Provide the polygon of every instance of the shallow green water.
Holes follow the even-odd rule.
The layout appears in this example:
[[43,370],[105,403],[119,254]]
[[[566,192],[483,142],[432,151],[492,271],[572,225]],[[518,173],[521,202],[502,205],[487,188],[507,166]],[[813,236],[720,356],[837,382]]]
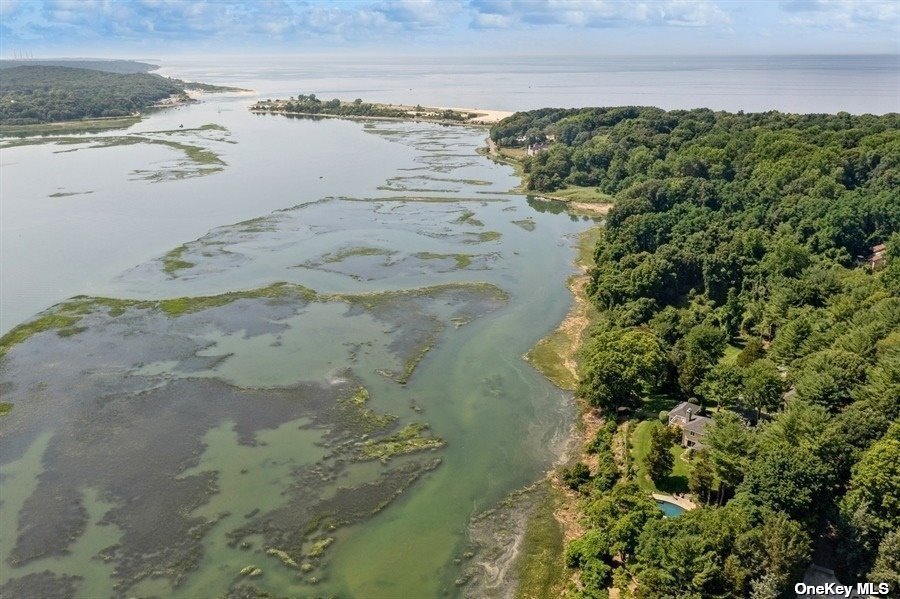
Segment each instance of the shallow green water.
[[[0,359],[0,378],[14,411],[0,422],[0,585],[52,594],[74,587],[78,596],[219,596],[229,591],[374,597],[455,595],[467,561],[469,520],[539,477],[556,460],[572,419],[569,398],[533,370],[520,356],[560,321],[571,301],[563,281],[571,272],[571,236],[590,224],[562,213],[535,210],[523,197],[505,193],[516,183],[509,169],[476,155],[484,131],[424,124],[289,120],[249,115],[238,102],[222,113],[203,105],[157,115],[138,126],[149,132],[216,121],[228,129],[230,142],[221,149],[225,170],[205,177],[159,181],[127,180],[127,172],[146,168],[160,148],[110,147],[59,155],[48,145],[4,150],[4,177],[18,202],[7,211],[28,232],[18,245],[45,243],[57,251],[78,238],[85,244],[65,270],[18,247],[4,270],[35,270],[37,283],[3,297],[10,314],[33,313],[45,306],[30,301],[43,281],[57,277],[54,302],[79,293],[146,300],[256,289],[281,281],[302,284],[318,296],[252,296],[172,316],[148,302],[118,312],[95,303],[80,316],[76,333],[63,337],[53,330],[34,334]],[[33,176],[49,164],[82,168],[88,156],[105,166],[89,195],[49,198],[67,175],[50,185]],[[410,422],[428,425],[423,438],[440,440],[439,447],[366,460],[365,444],[382,442]],[[177,257],[187,266],[166,270],[165,255],[182,245]],[[57,209],[74,216],[77,227],[40,212]],[[122,246],[116,253],[95,240],[107,234]],[[31,230],[49,219],[56,236]],[[352,403],[363,386],[369,399]]]

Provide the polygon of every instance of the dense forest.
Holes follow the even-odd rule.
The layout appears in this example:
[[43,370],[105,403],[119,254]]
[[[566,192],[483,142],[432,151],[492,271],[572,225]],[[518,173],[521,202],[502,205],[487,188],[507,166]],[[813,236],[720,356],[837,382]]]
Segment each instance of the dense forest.
[[182,84],[157,75],[143,73],[121,74],[85,69],[50,66],[21,66],[0,70],[0,123],[8,125],[19,125],[87,118],[126,116],[140,111],[172,95],[183,95],[186,91]]
[[118,59],[64,59],[8,59],[0,60],[0,69],[12,68],[22,66],[53,66],[95,70],[107,72],[124,74],[131,73],[144,73],[159,69],[158,65],[137,61]]
[[[86,68],[74,68],[66,66],[20,66],[0,68],[0,125],[24,125],[89,118],[129,116],[142,111],[161,101],[173,96],[182,101],[189,101],[186,90],[210,92],[244,91],[240,89],[179,80],[141,72],[154,65],[127,61],[60,61],[66,63],[83,64]],[[100,70],[102,66],[116,71]]]
[[[568,185],[595,186],[615,199],[596,247],[587,293],[600,312],[581,356],[579,395],[607,421],[587,447],[593,466],[580,462],[562,472],[565,483],[578,491],[585,533],[567,547],[566,563],[575,572],[572,595],[603,598],[613,586],[625,597],[788,597],[811,562],[834,569],[841,582],[872,581],[900,584],[900,189],[900,116],[756,114],[623,107],[573,110],[549,109],[518,113],[491,128],[491,138],[503,148],[549,141],[549,147],[522,161],[528,189],[547,192]],[[637,421],[651,428],[648,452],[641,465],[658,488],[672,479],[673,452],[680,461],[680,433],[669,428],[665,411],[685,399],[698,404],[711,419],[700,449],[684,451],[687,489],[700,508],[666,519],[639,480],[636,465],[614,451],[616,437]]]

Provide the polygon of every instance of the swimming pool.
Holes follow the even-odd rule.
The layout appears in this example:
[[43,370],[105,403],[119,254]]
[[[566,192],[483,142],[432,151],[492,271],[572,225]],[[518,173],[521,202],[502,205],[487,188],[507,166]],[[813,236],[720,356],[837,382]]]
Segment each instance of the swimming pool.
[[676,517],[683,513],[685,509],[673,503],[666,501],[657,499],[656,502],[657,504],[664,513],[666,517]]

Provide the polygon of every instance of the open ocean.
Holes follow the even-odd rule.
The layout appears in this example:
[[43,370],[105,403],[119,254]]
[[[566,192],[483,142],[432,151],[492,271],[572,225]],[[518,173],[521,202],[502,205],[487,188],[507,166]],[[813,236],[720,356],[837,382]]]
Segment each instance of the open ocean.
[[163,74],[246,87],[274,96],[313,93],[325,98],[362,99],[369,101],[508,110],[525,110],[550,106],[565,107],[628,105],[652,105],[667,109],[710,108],[720,110],[756,112],[770,110],[804,113],[876,113],[900,112],[900,55],[762,56],[623,56],[421,57],[335,56],[300,55],[271,57],[255,56],[157,59]]

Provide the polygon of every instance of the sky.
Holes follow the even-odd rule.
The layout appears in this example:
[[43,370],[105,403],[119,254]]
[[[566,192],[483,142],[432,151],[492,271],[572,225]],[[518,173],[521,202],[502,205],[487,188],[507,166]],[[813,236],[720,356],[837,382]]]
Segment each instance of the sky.
[[346,53],[492,55],[581,54],[604,55],[711,54],[900,54],[900,0],[319,0],[0,0],[0,56],[6,59],[25,52],[38,59],[63,56],[140,58],[219,54]]

